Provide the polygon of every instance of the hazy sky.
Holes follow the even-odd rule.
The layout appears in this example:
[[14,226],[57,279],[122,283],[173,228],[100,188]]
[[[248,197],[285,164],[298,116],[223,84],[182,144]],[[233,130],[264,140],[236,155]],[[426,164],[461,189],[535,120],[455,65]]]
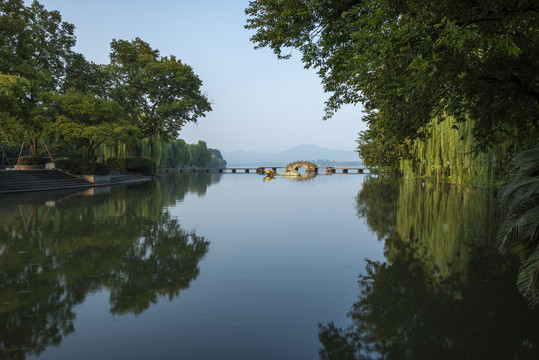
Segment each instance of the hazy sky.
[[273,152],[289,149],[299,144],[312,144],[339,150],[355,150],[357,133],[365,128],[362,118],[361,106],[344,108],[328,121],[322,121],[324,102],[328,97],[323,91],[315,70],[305,70],[300,60],[301,53],[295,51],[291,60],[278,60],[270,49],[254,50],[254,44],[249,41],[252,32],[245,29],[246,17],[243,10],[248,6],[249,0],[91,0],[40,0],[47,10],[59,10],[64,20],[76,26],[77,45],[74,50],[81,53],[89,60],[101,64],[109,63],[110,43],[112,39],[132,40],[138,36],[163,55],[174,55],[193,68],[203,82],[203,89],[212,103],[213,110],[195,124],[187,124],[179,135],[190,144],[204,139],[210,147],[228,152],[238,150]]

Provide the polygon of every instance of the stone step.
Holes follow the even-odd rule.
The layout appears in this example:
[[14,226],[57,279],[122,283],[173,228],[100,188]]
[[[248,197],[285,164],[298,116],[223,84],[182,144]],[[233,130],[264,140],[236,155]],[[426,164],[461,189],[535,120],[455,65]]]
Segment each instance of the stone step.
[[0,184],[0,190],[7,189],[22,189],[27,188],[29,189],[39,187],[54,187],[59,188],[63,186],[72,186],[76,185],[81,186],[87,185],[86,186],[90,185],[90,183],[85,181],[71,180],[52,180],[47,181],[25,181],[10,183]]
[[0,183],[10,183],[22,181],[27,182],[45,182],[66,181],[80,181],[87,182],[87,181],[80,179],[68,176],[69,177],[37,177],[19,178],[5,179],[1,177],[0,178]]
[[4,194],[17,193],[24,193],[37,191],[52,190],[80,189],[88,188],[91,186],[85,185],[65,184],[60,187],[56,186],[46,186],[26,188],[12,188],[5,190],[0,190],[0,195]]
[[0,193],[21,192],[25,192],[55,189],[64,189],[86,187],[91,186],[91,182],[76,178],[57,170],[9,170],[5,171],[0,171]]
[[[71,176],[58,170],[0,170],[0,194],[15,192],[26,192],[46,190],[51,190],[77,188],[94,186],[91,182]],[[145,180],[137,176],[124,173],[115,170],[111,170],[111,178],[110,183],[114,184],[136,182]]]
[[57,170],[6,170],[0,172],[0,178],[19,178],[42,177],[46,177],[46,178],[63,176],[67,175]]

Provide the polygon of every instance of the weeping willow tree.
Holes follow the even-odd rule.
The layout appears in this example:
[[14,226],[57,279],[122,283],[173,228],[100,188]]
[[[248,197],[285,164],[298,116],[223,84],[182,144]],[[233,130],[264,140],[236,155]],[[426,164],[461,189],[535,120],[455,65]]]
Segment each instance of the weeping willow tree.
[[512,157],[519,152],[532,146],[537,139],[534,128],[530,130],[526,137],[521,137],[518,141],[510,140],[494,145],[484,152],[475,152],[475,140],[472,133],[474,125],[472,121],[457,123],[453,117],[447,116],[443,119],[433,119],[426,129],[427,136],[422,139],[417,139],[409,144],[407,148],[409,153],[404,160],[400,160],[400,170],[405,178],[421,178],[434,179],[438,182],[484,184],[492,184],[497,178],[505,176],[509,169],[509,163]]
[[[198,167],[226,167],[226,162],[219,151],[215,149],[208,148],[206,142],[200,141],[195,144],[189,144],[181,139],[177,139],[167,142],[163,141],[158,134],[141,140],[131,147],[131,156],[140,157],[145,157],[153,159],[158,167],[188,167],[194,165]],[[100,150],[108,157],[127,157],[127,145],[118,145],[116,146],[105,146]]]

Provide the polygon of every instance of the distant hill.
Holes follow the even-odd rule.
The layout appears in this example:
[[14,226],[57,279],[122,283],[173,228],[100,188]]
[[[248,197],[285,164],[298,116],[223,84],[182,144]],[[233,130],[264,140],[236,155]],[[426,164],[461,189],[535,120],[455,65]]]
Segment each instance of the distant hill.
[[[223,151],[223,156],[229,166],[284,166],[295,161],[312,161],[316,162],[328,161],[352,165],[361,163],[357,153],[353,151],[341,151],[324,148],[314,145],[300,145],[290,149],[275,153],[248,152],[244,151],[238,151],[227,153]],[[316,164],[320,166],[325,164]]]

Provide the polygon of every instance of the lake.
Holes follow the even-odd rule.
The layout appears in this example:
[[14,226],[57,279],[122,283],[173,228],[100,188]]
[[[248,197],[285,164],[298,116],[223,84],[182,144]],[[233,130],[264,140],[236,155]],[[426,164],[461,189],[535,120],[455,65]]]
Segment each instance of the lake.
[[399,182],[358,174],[266,179],[257,174],[170,174],[152,182],[114,188],[102,187],[80,192],[45,192],[0,197],[0,359],[259,359],[539,359],[539,313],[528,308],[515,287],[518,262],[499,253],[495,246],[496,229],[503,215],[497,208],[494,194],[488,190],[442,187],[416,182]]

